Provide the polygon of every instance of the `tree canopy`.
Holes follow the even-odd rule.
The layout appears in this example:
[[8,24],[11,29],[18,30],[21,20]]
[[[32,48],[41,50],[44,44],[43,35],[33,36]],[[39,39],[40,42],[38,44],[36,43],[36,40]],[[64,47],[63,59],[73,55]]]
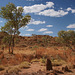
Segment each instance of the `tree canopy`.
[[63,31],[59,31],[58,34],[58,38],[56,40],[60,43],[64,44],[72,49],[71,45],[72,47],[72,45],[75,46],[75,31],[71,30],[67,31],[61,30]]

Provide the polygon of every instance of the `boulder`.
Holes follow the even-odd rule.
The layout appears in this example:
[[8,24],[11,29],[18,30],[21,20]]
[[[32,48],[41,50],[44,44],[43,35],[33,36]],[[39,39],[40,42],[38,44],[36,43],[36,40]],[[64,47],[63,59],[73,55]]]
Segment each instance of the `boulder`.
[[63,66],[65,67],[62,67],[62,69],[64,72],[69,71],[68,67],[67,66]]

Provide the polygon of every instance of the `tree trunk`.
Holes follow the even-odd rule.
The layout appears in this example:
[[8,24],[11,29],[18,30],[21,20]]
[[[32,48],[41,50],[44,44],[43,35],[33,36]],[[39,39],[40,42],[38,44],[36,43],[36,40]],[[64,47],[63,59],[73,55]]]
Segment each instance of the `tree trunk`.
[[10,42],[9,44],[9,54],[10,52]]
[[11,54],[13,54],[13,46],[12,44],[11,50]]

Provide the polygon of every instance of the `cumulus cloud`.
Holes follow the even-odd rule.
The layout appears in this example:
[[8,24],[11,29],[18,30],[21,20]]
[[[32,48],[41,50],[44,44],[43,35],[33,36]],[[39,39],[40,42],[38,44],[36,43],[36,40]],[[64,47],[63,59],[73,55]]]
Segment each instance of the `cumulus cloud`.
[[41,24],[45,24],[45,21],[38,21],[37,19],[37,21],[33,19],[32,18],[29,24],[33,24],[36,25]]
[[62,10],[55,11],[54,9],[47,9],[49,10],[45,10],[39,13],[39,15],[41,15],[53,17],[60,17],[64,16],[68,14],[69,13]]
[[[30,6],[24,6],[23,9],[24,9],[23,13],[27,14],[28,13],[33,13],[37,15],[40,15],[54,17],[62,17],[68,14],[70,10],[72,13],[75,13],[75,9],[73,9],[70,7],[69,7],[65,10],[64,11],[62,7],[61,6],[59,10],[55,10],[54,7],[54,3],[52,2],[46,2],[46,4],[37,4]],[[29,1],[35,1],[33,0],[26,0]],[[19,7],[21,6],[17,6],[17,8]]]
[[45,9],[48,8],[49,8],[53,7],[54,3],[52,2],[46,2],[46,5],[42,4],[37,4],[30,6],[24,6],[24,13],[36,13],[40,12]]
[[46,31],[48,29],[46,28],[42,28],[37,31],[39,32]]
[[53,25],[48,25],[45,27],[53,27]]
[[52,31],[47,31],[42,34],[50,34],[54,32]]
[[69,8],[68,6],[67,11],[72,11],[70,12],[75,13],[75,9],[72,9],[70,6]]
[[29,30],[25,30],[28,31],[34,31],[34,29],[27,29]]
[[72,11],[70,12],[75,13],[75,9],[72,9],[70,6],[69,8],[68,6],[67,11]]
[[75,24],[71,24],[66,27],[68,28],[75,28]]

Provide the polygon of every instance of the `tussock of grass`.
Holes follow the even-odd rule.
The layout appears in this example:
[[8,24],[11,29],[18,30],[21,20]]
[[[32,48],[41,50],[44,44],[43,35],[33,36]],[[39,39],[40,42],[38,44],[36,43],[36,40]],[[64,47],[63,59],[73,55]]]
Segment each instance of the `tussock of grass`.
[[63,60],[54,60],[53,62],[52,60],[52,65],[55,66],[59,66],[67,63]]
[[40,61],[42,63],[46,63],[46,59],[45,58],[41,58]]
[[17,72],[21,71],[19,67],[17,66],[13,66],[15,67],[10,67],[7,69],[8,73],[19,73]]
[[30,63],[28,62],[22,62],[19,66],[19,68],[22,68],[20,69],[25,68],[30,68]]
[[5,67],[2,65],[0,65],[0,71],[5,70]]
[[32,63],[35,62],[39,62],[39,59],[34,59],[30,62]]

